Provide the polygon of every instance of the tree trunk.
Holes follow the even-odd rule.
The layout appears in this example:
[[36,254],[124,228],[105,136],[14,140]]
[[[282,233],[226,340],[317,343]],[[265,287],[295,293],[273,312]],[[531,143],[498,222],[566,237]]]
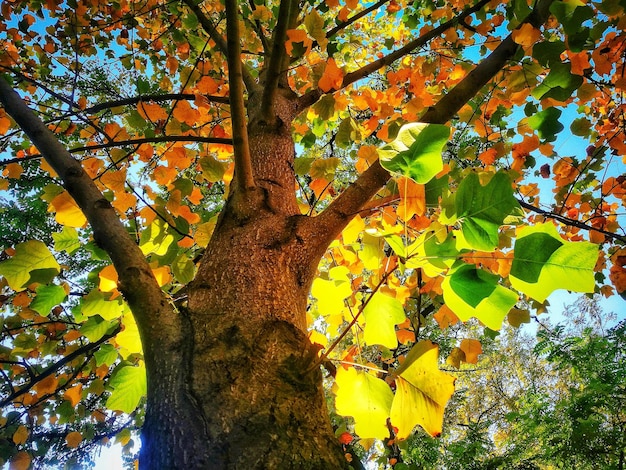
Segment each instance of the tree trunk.
[[233,188],[200,264],[196,278],[189,287],[187,313],[189,330],[182,345],[171,348],[171,352],[155,351],[160,361],[147,369],[156,372],[149,395],[148,419],[142,431],[150,448],[143,449],[140,461],[143,468],[157,469],[165,468],[266,469],[270,468],[325,469],[347,468],[347,463],[331,427],[323,390],[321,370],[312,366],[317,358],[316,350],[307,339],[306,310],[308,295],[318,262],[323,252],[322,244],[315,242],[310,218],[300,215],[296,201],[293,169],[294,145],[288,130],[292,115],[288,113],[274,123],[250,121],[250,147],[257,188],[246,191]]

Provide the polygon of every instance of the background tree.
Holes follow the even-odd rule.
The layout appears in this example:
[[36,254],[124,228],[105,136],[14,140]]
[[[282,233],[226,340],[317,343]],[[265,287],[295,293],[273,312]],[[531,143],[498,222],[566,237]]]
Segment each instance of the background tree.
[[[434,317],[440,325],[475,317],[493,331],[502,325],[522,294],[539,310],[552,290],[625,292],[624,236],[618,215],[626,184],[618,166],[624,154],[623,5],[616,1],[590,5],[559,1],[455,2],[266,1],[65,3],[2,2],[0,102],[4,179],[2,189],[20,188],[21,195],[7,203],[33,208],[27,197],[40,196],[62,228],[51,235],[55,246],[34,240],[7,246],[0,269],[5,310],[3,336],[3,455],[19,468],[69,458],[83,458],[89,444],[114,436],[126,445],[140,426],[142,468],[342,468],[355,461],[352,437],[386,439],[391,451],[419,424],[431,435],[440,435],[444,408],[453,391],[453,377],[438,370],[438,347],[424,333],[424,324]],[[561,156],[552,143],[564,126],[592,144],[581,154]],[[453,351],[458,360],[473,361],[481,344],[468,338]],[[553,178],[555,199],[540,207],[538,178]],[[323,390],[322,364],[333,379],[332,428]],[[59,265],[65,255],[83,261],[83,273]],[[29,171],[48,182],[42,187],[29,182]]]

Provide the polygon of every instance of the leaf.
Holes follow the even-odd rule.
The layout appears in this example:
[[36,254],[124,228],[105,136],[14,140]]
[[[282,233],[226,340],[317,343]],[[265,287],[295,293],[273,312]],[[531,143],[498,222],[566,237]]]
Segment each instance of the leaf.
[[140,248],[145,255],[152,254],[162,256],[166,254],[170,246],[174,241],[174,236],[169,233],[167,223],[157,218],[142,232],[140,239]]
[[73,254],[80,246],[79,238],[78,237],[78,233],[74,227],[64,226],[60,233],[53,233],[52,236],[55,242],[55,251],[64,251],[69,254]]
[[62,225],[72,227],[83,227],[87,221],[87,220],[83,213],[74,200],[66,190],[55,196],[50,203],[50,211],[55,212],[55,220]]
[[140,400],[147,394],[146,375],[145,367],[143,363],[137,366],[124,366],[117,369],[109,382],[109,386],[114,389],[106,403],[107,408],[114,411],[121,411],[127,413],[133,412],[137,407]]
[[353,416],[355,424],[355,432],[362,438],[372,438],[383,439],[389,436],[389,431],[386,424],[391,408],[393,399],[393,393],[388,385],[382,380],[362,371],[358,371],[354,368],[345,369],[340,366],[335,379],[337,390],[335,400],[335,406],[337,413],[343,416]]
[[484,325],[493,330],[499,330],[503,320],[509,311],[518,300],[517,294],[499,285],[497,276],[478,269],[472,265],[463,265],[456,269],[444,279],[442,286],[445,304],[463,321],[468,321],[470,317],[474,317],[481,321]]
[[583,77],[571,73],[571,66],[569,63],[555,62],[551,66],[549,73],[540,85],[535,88],[531,93],[534,98],[539,100],[547,98],[552,98],[559,101],[565,101],[571,97],[574,91],[582,85],[583,81]]
[[524,47],[529,47],[539,40],[541,36],[541,31],[528,23],[523,23],[519,28],[514,30],[511,35],[514,42]]
[[96,360],[96,365],[100,366],[104,364],[109,366],[115,363],[119,355],[117,349],[113,345],[109,344],[104,344],[95,352],[94,356]]
[[17,445],[21,445],[25,443],[27,440],[30,433],[27,427],[23,425],[20,425],[14,433],[12,438],[13,442]]
[[365,319],[364,340],[368,345],[379,344],[392,349],[397,347],[398,343],[395,329],[395,325],[404,322],[406,318],[402,303],[397,299],[384,294],[380,292],[375,292],[363,311]]
[[100,319],[100,316],[92,316],[87,319],[87,321],[82,324],[79,331],[84,336],[91,342],[96,342],[106,334],[112,327],[114,323],[110,321]]
[[83,437],[81,433],[77,431],[71,431],[66,437],[66,442],[68,447],[71,448],[75,448],[79,446],[83,439]]
[[396,436],[399,440],[404,440],[410,435],[416,425],[419,425],[432,436],[437,436],[441,434],[444,410],[447,403],[454,392],[454,386],[455,378],[439,370],[438,365],[438,346],[430,341],[424,340],[416,344],[411,350],[403,363],[396,371],[396,394],[393,400],[390,416],[393,426],[398,429]]
[[120,352],[124,358],[132,354],[142,353],[142,348],[141,339],[139,334],[137,325],[132,315],[129,310],[122,318],[123,331],[117,334],[115,340],[120,348]]
[[390,172],[399,174],[408,177],[421,184],[425,184],[443,169],[442,152],[450,136],[450,130],[448,126],[437,124],[413,123],[401,127],[396,138],[391,142],[379,148],[378,152],[381,165]]
[[473,339],[463,339],[460,345],[460,349],[464,352],[465,356],[464,362],[471,364],[477,364],[479,355],[482,354],[482,347],[480,341]]
[[23,291],[32,281],[33,276],[41,283],[44,279],[50,280],[60,273],[60,267],[50,251],[43,242],[32,240],[16,245],[13,257],[7,260],[0,262],[0,275],[4,276],[11,288],[16,291]]
[[333,58],[329,58],[326,63],[324,71],[321,77],[318,82],[318,86],[322,91],[326,93],[332,90],[336,90],[340,89],[343,81],[343,72],[337,65]]
[[82,390],[83,386],[79,383],[64,391],[63,397],[70,403],[72,407],[76,407],[82,398]]
[[88,317],[95,315],[99,315],[105,320],[112,320],[118,318],[128,311],[129,311],[127,304],[119,297],[113,300],[109,300],[111,296],[95,289],[86,296],[82,298],[81,305],[81,312]]
[[558,119],[562,113],[558,108],[551,107],[543,111],[536,113],[535,115],[528,118],[528,124],[532,129],[537,131],[540,138],[548,142],[556,141],[556,135],[564,129],[564,127],[558,120]]
[[485,186],[480,185],[479,175],[472,172],[462,179],[454,198],[455,215],[446,214],[446,218],[439,219],[444,223],[460,220],[462,233],[468,245],[474,249],[490,251],[498,246],[499,240],[498,232],[506,217],[513,213],[515,209],[519,208],[519,204],[513,195],[513,190],[509,176],[502,172],[497,172]]
[[344,300],[352,294],[352,289],[350,281],[347,275],[349,271],[345,267],[335,267],[329,271],[330,280],[325,280],[321,278],[316,278],[313,283],[311,295],[317,299],[317,306],[320,313],[325,316],[340,314],[345,307]]
[[29,454],[24,451],[20,451],[10,460],[9,470],[27,470],[30,468],[31,460],[32,460]]
[[54,307],[62,303],[66,299],[67,295],[65,290],[62,286],[56,285],[43,285],[36,288],[36,298],[31,302],[30,307],[31,308],[43,316],[47,316]]
[[513,308],[508,314],[507,318],[510,325],[517,328],[523,323],[530,323],[530,313],[528,309],[521,309]]
[[576,292],[594,292],[595,286],[594,269],[598,256],[598,246],[587,241],[573,242],[563,240],[559,235],[554,225],[549,223],[526,227],[520,230],[514,246],[514,256],[509,277],[513,287],[533,298],[539,302],[543,302],[554,290],[565,289]]

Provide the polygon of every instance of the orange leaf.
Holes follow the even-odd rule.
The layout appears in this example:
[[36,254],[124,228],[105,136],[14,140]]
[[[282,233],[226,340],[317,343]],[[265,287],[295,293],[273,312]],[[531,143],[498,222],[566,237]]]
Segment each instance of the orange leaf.
[[74,431],[69,433],[66,437],[66,442],[69,448],[76,448],[82,442],[83,438],[82,434],[78,431]]
[[13,441],[16,445],[20,445],[25,443],[27,441],[29,434],[29,430],[24,425],[20,425],[13,435]]
[[174,118],[181,122],[186,124],[193,128],[199,120],[200,116],[200,112],[196,109],[191,107],[190,103],[187,101],[179,101],[174,109],[173,114]]
[[478,355],[482,353],[482,348],[481,344],[478,340],[472,339],[465,339],[461,341],[460,349],[465,353],[465,363],[476,364],[478,360]]
[[159,286],[161,287],[170,282],[171,282],[172,278],[169,267],[167,266],[161,266],[163,267],[153,268],[152,271],[156,279]]
[[99,284],[99,289],[104,292],[110,292],[116,290],[118,281],[118,275],[113,265],[108,265],[100,271],[99,276],[100,279]]
[[459,320],[457,316],[444,304],[434,315],[434,317],[437,322],[442,330],[448,327],[448,326],[456,324]]
[[539,40],[541,34],[540,30],[534,27],[529,23],[524,23],[522,26],[512,32],[512,39],[518,44],[524,47],[529,47]]
[[307,54],[310,50],[312,45],[312,41],[304,30],[300,29],[292,29],[287,31],[287,40],[285,46],[287,54],[292,55],[293,49],[293,44],[301,43],[306,49]]
[[56,391],[58,384],[58,379],[53,373],[36,384],[34,388],[39,395],[44,395],[52,393]]
[[398,216],[405,222],[409,220],[415,215],[420,216],[424,214],[426,206],[425,195],[425,186],[414,182],[414,181],[409,178],[403,177],[398,179],[397,183],[400,196],[400,203],[399,203],[396,211]]
[[11,459],[10,463],[9,470],[28,470],[30,466],[31,462],[31,458],[29,454],[24,451],[20,451]]
[[78,384],[67,390],[66,389],[63,395],[65,399],[69,401],[72,405],[74,407],[80,402],[82,393],[82,384]]
[[481,162],[485,165],[491,165],[495,162],[497,155],[497,151],[496,149],[492,147],[482,152],[478,157]]
[[155,103],[150,103],[138,102],[137,110],[141,116],[145,119],[150,121],[154,123],[158,121],[167,119],[168,114],[159,104]]
[[334,59],[330,58],[327,62],[325,67],[324,72],[318,83],[318,87],[324,92],[328,92],[333,89],[338,89],[341,87],[343,80],[343,74],[342,70],[338,68]]

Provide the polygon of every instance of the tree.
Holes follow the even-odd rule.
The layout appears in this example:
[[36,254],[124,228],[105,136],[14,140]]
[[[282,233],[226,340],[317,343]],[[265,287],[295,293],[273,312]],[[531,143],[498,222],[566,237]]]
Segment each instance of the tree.
[[[46,244],[33,240],[6,247],[1,269],[6,310],[3,360],[6,452],[16,466],[58,457],[60,449],[81,449],[84,442],[116,435],[126,443],[130,426],[142,426],[141,468],[344,468],[349,435],[337,440],[327,410],[321,365],[334,377],[335,414],[354,417],[354,432],[362,438],[406,438],[418,423],[432,435],[440,434],[444,408],[453,390],[453,378],[437,369],[437,345],[418,333],[428,317],[443,323],[473,317],[496,330],[523,293],[539,308],[553,289],[613,293],[602,272],[607,267],[618,294],[625,290],[623,236],[618,214],[626,183],[612,163],[623,156],[623,5],[616,1],[589,5],[561,1],[465,2],[334,1],[174,2],[3,2],[0,96],[2,146],[14,155],[3,161],[4,174],[19,187],[24,167],[35,159],[48,182],[41,195],[63,229],[53,235],[54,251],[87,258],[88,276],[67,276]],[[568,118],[572,133],[593,143],[584,154],[560,157],[552,143]],[[535,174],[555,182],[555,201],[540,207]],[[101,407],[105,399],[109,409],[130,412],[130,424]],[[147,389],[145,412],[134,410]],[[549,159],[535,171],[540,154]],[[307,312],[310,291],[315,300]]]

